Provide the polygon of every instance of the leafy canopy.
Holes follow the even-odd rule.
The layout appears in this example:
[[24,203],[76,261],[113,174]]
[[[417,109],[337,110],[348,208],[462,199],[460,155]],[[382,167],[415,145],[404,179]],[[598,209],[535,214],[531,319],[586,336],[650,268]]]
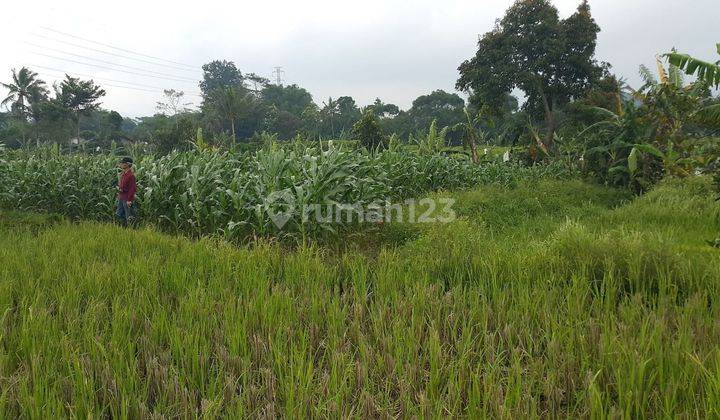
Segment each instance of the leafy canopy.
[[359,140],[360,143],[370,151],[386,147],[387,139],[383,132],[378,120],[372,109],[367,109],[363,114],[360,120],[353,125],[352,132],[355,139]]
[[62,106],[73,114],[77,120],[80,115],[85,115],[90,111],[98,108],[101,104],[97,101],[106,94],[105,90],[96,85],[92,80],[82,80],[66,75],[66,77],[60,85],[56,92],[56,99]]
[[23,118],[27,118],[31,112],[32,105],[35,105],[46,98],[48,92],[45,86],[45,82],[39,79],[38,74],[23,66],[19,71],[12,69],[12,81],[9,83],[0,83],[0,85],[9,91],[6,97],[0,102],[0,106],[7,106],[9,103],[11,111],[17,116]]
[[198,84],[205,98],[206,98],[215,90],[221,88],[238,87],[242,87],[244,82],[244,78],[241,72],[237,68],[234,62],[225,60],[215,60],[202,66],[203,72],[203,80]]
[[547,0],[517,0],[509,9],[493,30],[487,33],[479,40],[477,53],[474,57],[462,63],[459,68],[460,76],[456,85],[459,90],[470,92],[477,108],[487,105],[497,111],[507,106],[507,95],[514,89],[522,89],[527,99],[525,109],[532,112],[544,112],[546,123],[548,127],[547,141],[552,141],[556,123],[554,113],[560,107],[581,96],[606,73],[606,66],[598,64],[594,57],[595,53],[597,34],[600,30],[590,13],[590,6],[584,0],[573,15],[563,20],[559,18],[557,9]]

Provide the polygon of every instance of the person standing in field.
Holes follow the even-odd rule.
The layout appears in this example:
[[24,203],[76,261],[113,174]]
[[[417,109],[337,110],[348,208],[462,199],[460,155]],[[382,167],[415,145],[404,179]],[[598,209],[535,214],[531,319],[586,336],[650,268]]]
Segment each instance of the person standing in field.
[[136,190],[137,188],[136,179],[132,169],[133,160],[129,157],[125,157],[120,160],[118,165],[122,171],[118,183],[118,201],[116,215],[120,223],[123,227],[127,227],[129,223],[134,221],[136,214],[136,208],[134,204]]

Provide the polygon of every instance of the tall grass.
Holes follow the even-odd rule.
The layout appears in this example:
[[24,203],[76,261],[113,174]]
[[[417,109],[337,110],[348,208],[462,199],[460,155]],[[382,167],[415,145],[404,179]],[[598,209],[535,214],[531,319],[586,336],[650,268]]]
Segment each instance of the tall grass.
[[[720,322],[720,260],[718,251],[704,244],[715,206],[706,180],[692,180],[665,184],[631,203],[620,193],[575,182],[540,182],[510,190],[492,186],[455,195],[462,201],[457,222],[421,227],[405,245],[381,249],[373,258],[359,253],[336,255],[310,245],[289,252],[269,243],[239,249],[209,238],[194,242],[144,229],[129,231],[97,223],[65,224],[26,230],[21,223],[0,224],[0,251],[0,417],[259,417],[565,417],[618,418],[671,417],[710,418],[720,416]],[[492,212],[510,210],[507,221]]]

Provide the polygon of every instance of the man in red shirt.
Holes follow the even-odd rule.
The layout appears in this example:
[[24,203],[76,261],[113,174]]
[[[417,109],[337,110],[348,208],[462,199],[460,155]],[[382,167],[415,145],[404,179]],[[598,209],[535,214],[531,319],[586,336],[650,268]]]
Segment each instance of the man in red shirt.
[[118,184],[118,202],[116,214],[122,227],[127,227],[128,223],[132,223],[136,216],[136,206],[134,206],[135,195],[137,187],[136,183],[136,179],[132,169],[133,160],[128,157],[123,157],[118,164],[122,171]]

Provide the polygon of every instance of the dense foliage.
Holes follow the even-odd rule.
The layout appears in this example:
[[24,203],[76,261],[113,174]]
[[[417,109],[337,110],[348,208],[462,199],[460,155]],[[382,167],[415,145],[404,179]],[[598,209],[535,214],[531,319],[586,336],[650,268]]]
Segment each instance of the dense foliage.
[[[695,173],[713,173],[720,165],[720,101],[712,87],[717,85],[718,65],[674,52],[659,57],[657,77],[645,67],[640,68],[645,84],[635,90],[613,74],[606,63],[598,63],[594,58],[598,27],[585,0],[572,15],[562,18],[549,0],[516,0],[494,29],[479,39],[477,55],[461,64],[457,88],[471,94],[468,103],[456,93],[435,90],[415,99],[406,111],[379,98],[364,107],[348,95],[316,102],[302,86],[275,84],[252,73],[243,73],[232,61],[216,60],[203,65],[202,104],[199,110],[189,109],[183,92],[169,89],[157,104],[157,115],[128,119],[113,111],[98,109],[103,90],[92,82],[68,77],[51,94],[35,72],[25,68],[12,72],[12,79],[5,84],[10,94],[2,100],[9,112],[0,114],[0,142],[12,149],[58,144],[63,151],[106,153],[120,146],[129,154],[150,153],[160,156],[195,149],[200,132],[204,144],[222,150],[252,150],[269,138],[282,142],[293,140],[357,142],[371,151],[393,144],[416,147],[420,154],[457,153],[469,156],[473,163],[479,163],[490,146],[512,147],[514,156],[520,156],[525,164],[560,161],[605,184],[630,188],[636,192],[646,191],[665,176],[688,176]],[[521,107],[511,93],[520,88],[526,98]],[[684,82],[682,71],[699,76],[699,81]]]
[[[303,220],[302,205],[309,204],[332,206],[393,202],[418,196],[430,191],[466,189],[481,184],[513,185],[522,179],[571,176],[573,172],[560,165],[525,168],[515,164],[491,163],[476,166],[466,159],[458,159],[437,154],[422,154],[396,148],[376,153],[333,146],[332,142],[325,146],[313,148],[299,143],[283,147],[274,142],[253,153],[234,153],[210,150],[176,152],[157,158],[150,156],[137,159],[135,168],[139,183],[138,203],[144,220],[165,229],[194,235],[217,234],[236,240],[244,240],[250,236],[274,235],[300,237],[334,234],[339,225],[315,223],[314,219]],[[0,193],[0,207],[65,214],[74,219],[112,220],[117,178],[117,157],[112,155],[63,155],[49,148],[46,152],[29,155],[14,153],[0,159],[0,183],[6,187]],[[288,204],[292,204],[290,219],[280,232],[269,216],[274,212],[287,212]],[[284,200],[267,202],[280,193]]]
[[543,114],[547,131],[542,141],[543,146],[552,150],[554,146],[554,136],[558,127],[557,114],[559,109],[573,100],[580,98],[603,77],[604,68],[595,61],[596,38],[600,29],[592,17],[587,1],[582,2],[576,13],[564,20],[559,19],[557,9],[547,0],[516,1],[492,31],[484,35],[479,41],[476,55],[460,65],[457,88],[471,93],[478,106],[487,105],[498,111],[503,107],[508,94],[515,88],[521,89],[528,98],[524,106],[527,111]]

